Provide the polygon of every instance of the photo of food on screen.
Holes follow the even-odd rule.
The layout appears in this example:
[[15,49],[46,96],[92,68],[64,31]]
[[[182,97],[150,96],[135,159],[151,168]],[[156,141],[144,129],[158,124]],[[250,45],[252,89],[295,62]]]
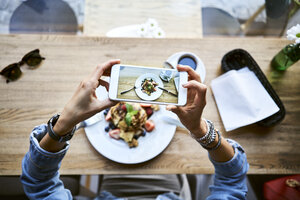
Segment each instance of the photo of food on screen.
[[155,69],[132,67],[120,66],[117,94],[117,98],[121,99],[138,100],[152,101],[170,103],[178,103],[178,94],[179,74],[177,71],[170,69],[161,69],[159,68]]

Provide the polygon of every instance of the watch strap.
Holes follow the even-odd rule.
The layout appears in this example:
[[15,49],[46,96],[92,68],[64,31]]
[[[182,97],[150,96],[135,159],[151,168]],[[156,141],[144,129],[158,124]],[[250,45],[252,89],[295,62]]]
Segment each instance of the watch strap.
[[71,131],[67,133],[63,136],[60,136],[54,132],[53,128],[57,121],[60,116],[61,115],[57,114],[55,115],[48,121],[47,125],[48,125],[47,127],[49,136],[56,141],[60,142],[64,142],[70,140],[73,136],[75,132],[76,128],[75,126]]

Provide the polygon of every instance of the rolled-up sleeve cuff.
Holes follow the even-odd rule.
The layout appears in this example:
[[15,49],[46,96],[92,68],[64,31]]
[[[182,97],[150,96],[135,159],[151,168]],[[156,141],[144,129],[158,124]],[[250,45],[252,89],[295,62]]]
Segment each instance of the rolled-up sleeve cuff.
[[64,157],[69,147],[69,143],[67,143],[65,147],[61,150],[58,152],[54,152],[56,153],[49,152],[41,148],[39,144],[40,140],[47,134],[47,126],[46,124],[42,124],[42,125],[35,127],[32,132],[30,136],[30,147],[29,151],[25,156],[23,162],[23,166],[25,163],[27,170],[27,172],[31,174],[31,176],[35,177],[36,178],[41,178],[47,176],[53,176],[58,170],[60,166],[61,161]]
[[218,174],[225,176],[232,176],[241,173],[247,172],[249,166],[248,165],[246,155],[243,148],[238,143],[233,140],[229,139],[226,140],[233,146],[235,153],[232,159],[226,162],[218,162],[214,161],[209,155],[209,158],[215,167],[215,171],[217,175]]

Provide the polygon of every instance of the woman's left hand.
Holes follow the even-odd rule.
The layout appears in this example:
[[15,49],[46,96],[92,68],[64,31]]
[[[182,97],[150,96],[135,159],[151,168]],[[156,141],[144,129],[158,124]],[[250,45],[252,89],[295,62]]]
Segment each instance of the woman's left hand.
[[98,100],[95,93],[96,89],[99,85],[105,86],[108,91],[109,83],[101,79],[100,79],[102,75],[106,76],[110,76],[111,68],[114,65],[120,63],[120,60],[111,60],[107,62],[97,66],[91,75],[81,82],[72,98],[70,100],[65,106],[57,122],[54,127],[54,132],[60,135],[63,135],[72,129],[75,125],[84,120],[90,118],[90,117],[106,108],[113,106],[116,103],[109,99],[101,100],[103,101]]

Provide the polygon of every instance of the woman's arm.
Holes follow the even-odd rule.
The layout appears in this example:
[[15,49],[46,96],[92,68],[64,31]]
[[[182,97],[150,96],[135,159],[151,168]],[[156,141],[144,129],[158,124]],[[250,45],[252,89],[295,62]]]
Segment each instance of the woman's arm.
[[[101,85],[105,86],[108,91],[108,83],[105,81],[100,79],[102,75],[110,76],[110,71],[112,66],[120,63],[120,60],[112,60],[108,62],[101,65],[98,65],[90,76],[81,82],[73,96],[64,108],[58,120],[54,126],[53,131],[60,136],[64,135],[80,122],[90,117],[106,108],[110,107],[115,104],[115,103],[108,99],[101,101],[98,100],[95,93],[98,86]],[[66,144],[53,140],[48,134],[40,141],[40,145],[44,150],[52,152],[56,152],[62,149]]]
[[[30,199],[72,199],[70,191],[65,189],[59,177],[59,170],[61,162],[69,147],[68,142],[60,142],[55,140],[50,137],[47,131],[47,125],[45,124],[37,127],[32,131],[30,138],[30,147],[29,151],[25,156],[22,162],[22,169],[21,182],[23,183],[24,191]],[[98,100],[95,93],[96,89],[99,85],[104,85],[108,90],[108,83],[99,78],[103,75],[109,76],[111,67],[115,64],[119,64],[120,60],[113,60],[98,66],[88,78],[81,82],[73,96],[64,108],[60,116],[52,129],[57,135],[62,136],[69,132],[78,123],[90,117],[106,108],[116,104],[108,99],[101,101]]]
[[[167,109],[176,113],[185,127],[197,138],[201,138],[207,133],[208,129],[207,124],[203,118],[202,120],[202,113],[204,108],[206,104],[206,96],[207,86],[201,83],[200,77],[193,69],[188,66],[182,66],[180,65],[177,67],[178,71],[186,71],[189,76],[189,82],[182,86],[188,89],[187,103],[184,107],[170,106],[172,105],[167,106]],[[233,148],[226,140],[222,140],[220,147],[213,151],[208,151],[212,159],[219,162],[225,162],[229,160],[234,156],[234,152]],[[208,146],[213,148],[218,142],[220,138],[216,134],[216,138],[213,143]]]
[[[226,197],[241,199],[245,198],[247,190],[245,179],[248,168],[248,165],[245,154],[241,147],[235,142],[231,140],[226,140],[217,134],[216,137],[209,145],[206,145],[207,150],[212,148],[215,150],[208,150],[209,157],[215,167],[215,179],[214,184],[211,188],[212,193],[210,198],[215,199],[226,199]],[[208,124],[202,117],[202,113],[206,103],[206,95],[207,87],[201,83],[200,77],[193,69],[188,66],[179,66],[176,68],[180,71],[186,71],[189,75],[189,82],[182,86],[188,89],[187,103],[184,107],[171,106],[167,106],[167,109],[177,114],[183,124],[190,132],[193,137],[198,141],[210,132]],[[205,146],[206,143],[201,143],[202,139],[199,143]],[[218,146],[219,141],[220,145]],[[217,195],[221,194],[221,196]]]

